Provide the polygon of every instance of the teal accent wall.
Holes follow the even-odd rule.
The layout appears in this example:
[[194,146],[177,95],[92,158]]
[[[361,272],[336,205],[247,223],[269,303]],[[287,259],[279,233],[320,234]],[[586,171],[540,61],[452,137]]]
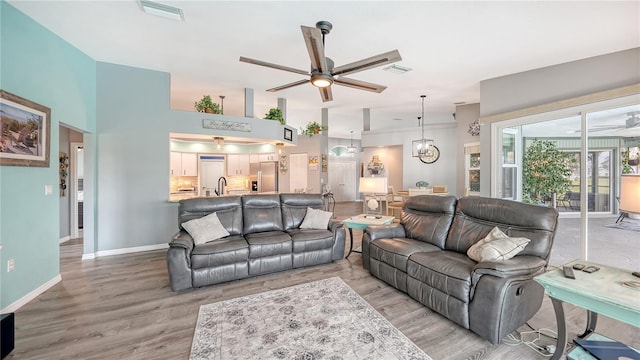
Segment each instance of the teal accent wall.
[[[8,306],[59,275],[59,203],[58,176],[59,124],[64,123],[85,132],[95,132],[96,86],[96,66],[95,61],[4,1],[0,1],[0,87],[4,90],[51,108],[51,125],[50,166],[45,168],[6,166],[0,167],[0,253],[0,309]],[[7,273],[7,262],[10,258],[15,260],[15,271]],[[45,196],[45,185],[53,186],[53,195]]]

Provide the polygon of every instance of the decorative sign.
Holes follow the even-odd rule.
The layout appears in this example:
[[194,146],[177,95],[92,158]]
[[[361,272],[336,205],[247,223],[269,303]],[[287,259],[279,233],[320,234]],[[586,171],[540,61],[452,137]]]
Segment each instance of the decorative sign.
[[210,129],[223,130],[232,131],[251,132],[251,124],[247,123],[229,121],[208,119],[203,119],[203,128]]

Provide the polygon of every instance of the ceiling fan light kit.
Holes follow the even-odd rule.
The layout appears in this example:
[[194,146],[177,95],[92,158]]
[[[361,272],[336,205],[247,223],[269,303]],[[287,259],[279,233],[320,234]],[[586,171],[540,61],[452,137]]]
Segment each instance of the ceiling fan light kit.
[[329,34],[333,25],[327,21],[318,21],[314,27],[301,26],[303,36],[310,58],[311,68],[310,72],[241,56],[239,61],[309,76],[308,80],[301,80],[269,89],[267,91],[274,92],[305,84],[309,82],[314,86],[318,87],[323,102],[332,101],[331,85],[336,84],[361,90],[379,93],[385,90],[386,86],[348,78],[344,76],[376,67],[387,65],[402,60],[398,50],[391,51],[334,68],[334,62],[329,58],[325,56],[324,45],[325,35]]

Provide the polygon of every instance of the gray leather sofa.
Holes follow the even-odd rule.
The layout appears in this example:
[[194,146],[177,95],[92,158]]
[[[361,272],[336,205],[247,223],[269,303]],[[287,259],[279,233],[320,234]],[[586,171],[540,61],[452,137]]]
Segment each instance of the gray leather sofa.
[[[170,240],[167,256],[167,263],[171,288],[175,291],[215,284],[278,271],[326,263],[344,258],[345,232],[341,222],[331,219],[326,230],[299,229],[308,208],[323,209],[324,203],[321,194],[275,194],[273,195],[254,195],[196,198],[181,200],[178,212],[179,232]],[[191,236],[183,229],[181,224],[190,220],[208,215],[215,211],[221,223],[229,233],[227,237],[196,246]]]
[[[529,320],[540,308],[545,290],[531,279],[535,276],[545,271],[556,230],[558,214],[555,209],[500,199],[476,197],[466,197],[458,200],[452,196],[425,196],[410,197],[405,203],[400,224],[368,227],[363,237],[363,265],[373,275],[407,294],[427,307],[494,344]],[[466,253],[470,246],[487,235],[496,225],[509,237],[524,237],[531,240],[519,254],[511,259],[502,261],[478,263],[468,257]]]

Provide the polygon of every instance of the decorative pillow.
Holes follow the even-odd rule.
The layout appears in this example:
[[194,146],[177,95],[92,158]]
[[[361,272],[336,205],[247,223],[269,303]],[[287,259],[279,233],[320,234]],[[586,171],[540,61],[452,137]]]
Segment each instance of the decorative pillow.
[[327,230],[329,221],[333,215],[332,213],[308,207],[304,218],[300,226],[301,229],[316,229]]
[[211,241],[225,237],[230,235],[221,223],[215,212],[206,216],[183,223],[182,226],[192,237],[196,245],[200,245]]
[[525,248],[531,239],[523,238],[509,237],[501,231],[498,227],[494,227],[485,238],[479,241],[468,249],[467,254],[469,257],[477,262],[486,262],[507,260],[515,256]]

